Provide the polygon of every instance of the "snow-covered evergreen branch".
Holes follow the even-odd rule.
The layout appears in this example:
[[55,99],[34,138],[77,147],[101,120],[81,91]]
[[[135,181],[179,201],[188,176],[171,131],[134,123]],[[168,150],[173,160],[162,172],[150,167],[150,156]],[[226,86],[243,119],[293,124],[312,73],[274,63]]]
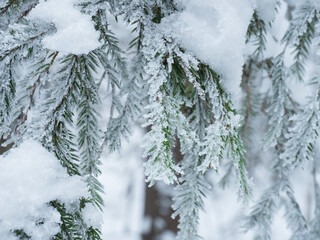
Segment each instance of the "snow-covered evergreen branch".
[[308,56],[309,49],[315,34],[315,26],[318,21],[319,16],[319,8],[318,10],[311,1],[306,1],[305,3],[301,4],[295,12],[296,13],[293,20],[290,25],[290,26],[282,40],[284,42],[288,45],[293,46],[294,62],[290,68],[291,72],[301,81],[303,79],[305,72],[305,62]]
[[281,154],[281,158],[285,160],[289,164],[294,167],[296,167],[304,163],[304,161],[310,159],[311,161],[314,157],[314,145],[316,144],[318,137],[319,117],[319,109],[320,103],[319,88],[318,77],[311,83],[316,85],[316,90],[312,97],[309,101],[308,105],[300,112],[290,118],[294,125],[289,129],[288,137],[287,135],[288,140],[285,144],[285,150],[283,154]]

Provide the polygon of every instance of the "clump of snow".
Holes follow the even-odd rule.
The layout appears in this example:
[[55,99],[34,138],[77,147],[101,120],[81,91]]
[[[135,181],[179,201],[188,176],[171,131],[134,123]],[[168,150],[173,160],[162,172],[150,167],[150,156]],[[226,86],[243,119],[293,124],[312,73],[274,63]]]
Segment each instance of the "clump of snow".
[[277,0],[257,0],[256,6],[256,10],[259,17],[260,18],[267,24],[270,22],[272,22],[274,19],[276,14]]
[[39,4],[34,8],[30,14],[30,18],[39,18],[49,22],[53,22],[57,28],[57,32],[51,36],[47,36],[43,39],[43,43],[46,48],[53,50],[61,51],[76,54],[85,54],[97,48],[101,45],[99,41],[99,33],[95,29],[89,15],[83,14],[77,9],[74,6],[76,0],[49,0],[47,1],[41,0]]
[[93,227],[93,228],[100,229],[103,221],[103,217],[101,214],[100,210],[91,203],[87,203],[85,207],[82,211],[82,215],[85,222],[89,225]]
[[222,82],[224,86],[231,94],[235,102],[240,94],[240,85],[244,60],[243,56],[245,48],[245,42],[247,29],[253,13],[253,8],[250,0],[187,0],[183,2],[185,10],[180,13],[171,15],[162,21],[163,29],[168,32],[172,29],[171,35],[186,49],[190,51],[203,62],[209,65],[222,76]]
[[85,197],[89,196],[87,191],[86,184],[81,180],[80,176],[69,176],[56,157],[50,153],[38,143],[32,140],[27,140],[21,144],[18,148],[12,149],[7,156],[0,156],[0,204],[1,208],[0,215],[0,235],[9,237],[5,239],[17,239],[10,235],[10,230],[22,229],[33,239],[38,240],[50,239],[59,232],[60,215],[59,212],[48,204],[51,201],[58,200],[67,204],[70,204],[76,201],[81,197]]

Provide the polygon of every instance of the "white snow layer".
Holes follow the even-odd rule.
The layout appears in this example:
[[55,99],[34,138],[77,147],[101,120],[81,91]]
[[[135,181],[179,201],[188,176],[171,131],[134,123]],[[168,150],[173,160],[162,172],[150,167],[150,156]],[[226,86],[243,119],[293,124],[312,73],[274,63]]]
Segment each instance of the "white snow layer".
[[187,0],[183,2],[185,9],[183,12],[171,15],[162,21],[163,29],[172,29],[171,35],[185,48],[190,51],[198,58],[205,63],[209,65],[222,76],[222,83],[232,96],[235,103],[240,94],[240,86],[242,71],[244,60],[243,56],[245,48],[245,42],[247,29],[253,12],[253,6],[251,0]]
[[93,227],[94,228],[100,229],[103,222],[103,217],[100,211],[100,210],[91,203],[87,203],[85,207],[82,211],[82,215],[84,220],[88,225]]
[[276,14],[277,0],[257,0],[256,6],[256,10],[259,17],[267,24],[270,22],[272,22],[274,19]]
[[[57,210],[50,206],[48,203],[53,200],[59,200],[69,205],[83,196],[88,196],[86,185],[78,176],[69,176],[56,157],[50,153],[38,143],[32,140],[27,140],[21,144],[18,148],[12,149],[7,156],[0,156],[0,204],[1,208],[0,215],[0,239],[16,239],[10,232],[10,230],[18,229],[22,229],[35,240],[43,240],[50,239],[59,232],[60,215]],[[43,224],[35,224],[38,222],[43,222]]]
[[85,54],[97,48],[101,45],[99,41],[99,33],[95,31],[93,23],[91,20],[89,15],[82,14],[79,10],[74,7],[75,0],[50,0],[46,1],[42,0],[41,1],[30,14],[30,18],[39,18],[49,22],[53,22],[57,28],[57,32],[50,36],[45,37],[43,40],[44,47],[53,50],[76,54]]

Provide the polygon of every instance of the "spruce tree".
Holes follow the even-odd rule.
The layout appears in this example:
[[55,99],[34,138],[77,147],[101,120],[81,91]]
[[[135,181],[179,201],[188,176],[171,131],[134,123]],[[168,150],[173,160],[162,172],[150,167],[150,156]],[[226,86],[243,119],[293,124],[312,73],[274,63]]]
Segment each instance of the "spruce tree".
[[[252,184],[246,169],[246,164],[250,170],[257,164],[250,149],[256,117],[264,118],[267,126],[262,139],[264,150],[272,153],[271,172],[271,185],[266,188],[244,221],[246,230],[256,229],[255,239],[272,239],[272,221],[279,206],[284,208],[285,218],[292,233],[291,239],[315,239],[319,238],[320,207],[318,145],[320,90],[319,77],[312,78],[311,83],[315,91],[306,106],[302,106],[294,100],[288,86],[291,81],[307,82],[306,65],[312,47],[319,50],[320,5],[310,0],[296,6],[289,26],[281,41],[281,51],[274,56],[264,57],[267,46],[267,35],[273,28],[273,19],[267,21],[254,5],[247,29],[246,44],[252,48],[243,66],[241,87],[243,91],[242,106],[238,109],[232,91],[224,84],[225,76],[219,70],[206,62],[196,53],[187,48],[161,23],[185,10],[183,2],[172,0],[83,0],[76,2],[74,7],[90,18],[98,37],[100,46],[85,53],[67,52],[46,48],[42,40],[58,31],[54,23],[28,17],[41,1],[5,0],[0,3],[0,138],[3,146],[17,147],[27,139],[34,139],[55,156],[69,175],[81,178],[86,184],[88,193],[71,204],[60,199],[53,199],[46,204],[57,210],[60,218],[59,231],[52,239],[102,239],[100,226],[93,225],[85,219],[83,211],[91,206],[102,215],[104,187],[99,180],[102,151],[121,151],[122,139],[128,139],[138,119],[143,122],[142,126],[149,129],[145,136],[144,154],[146,180],[152,185],[159,181],[175,185],[173,215],[179,222],[177,240],[192,240],[200,238],[198,231],[199,212],[205,209],[204,200],[211,187],[205,175],[211,167],[217,174],[222,173],[221,182],[224,186],[233,175],[238,188],[239,198],[246,203],[252,197]],[[304,166],[308,160],[313,161],[312,168],[316,204],[314,218],[311,222],[307,222],[296,199],[291,178],[293,168]],[[109,24],[109,19],[122,17],[127,24],[133,26],[133,36],[129,48],[135,55],[127,58]],[[107,126],[100,124],[105,117],[100,114],[102,94],[100,88],[105,82],[108,87],[107,93],[111,96],[109,116]],[[38,239],[25,229],[11,228],[10,232],[18,239]],[[181,162],[174,159],[173,149],[178,141],[183,158]],[[270,88],[261,94],[262,77],[269,81]],[[276,16],[284,1],[275,1],[274,12]],[[45,224],[46,217],[34,220],[34,225]],[[288,66],[284,58],[291,54],[293,62]]]

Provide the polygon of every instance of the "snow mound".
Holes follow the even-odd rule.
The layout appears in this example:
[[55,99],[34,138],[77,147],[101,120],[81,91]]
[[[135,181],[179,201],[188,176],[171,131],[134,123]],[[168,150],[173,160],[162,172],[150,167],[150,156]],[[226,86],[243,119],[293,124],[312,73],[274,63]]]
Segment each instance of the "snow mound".
[[0,156],[0,204],[1,208],[0,215],[0,237],[6,236],[9,237],[0,239],[17,239],[10,236],[10,230],[22,229],[33,239],[38,240],[50,239],[59,232],[60,215],[59,212],[48,204],[51,200],[59,200],[67,204],[75,202],[82,196],[88,196],[86,185],[78,176],[69,176],[56,157],[50,153],[38,143],[32,140],[27,140],[21,144],[18,148],[12,149],[7,156]]
[[37,18],[54,23],[57,29],[56,33],[50,36],[45,37],[43,40],[44,47],[53,50],[61,51],[76,54],[85,54],[97,48],[101,45],[99,41],[99,33],[95,29],[89,15],[82,14],[79,10],[74,7],[75,0],[49,0],[47,1],[41,0],[39,4],[34,8],[30,14],[30,18]]
[[270,22],[272,22],[276,16],[277,10],[276,12],[277,4],[277,0],[258,0],[257,3],[256,10],[259,17],[260,18],[267,24]]
[[250,0],[187,0],[183,2],[185,11],[171,15],[162,21],[163,29],[171,34],[184,48],[190,51],[203,62],[209,65],[222,76],[222,82],[227,91],[231,92],[234,102],[240,96],[240,85],[244,60],[243,56],[245,48],[245,42],[247,29],[253,12],[253,7]]

